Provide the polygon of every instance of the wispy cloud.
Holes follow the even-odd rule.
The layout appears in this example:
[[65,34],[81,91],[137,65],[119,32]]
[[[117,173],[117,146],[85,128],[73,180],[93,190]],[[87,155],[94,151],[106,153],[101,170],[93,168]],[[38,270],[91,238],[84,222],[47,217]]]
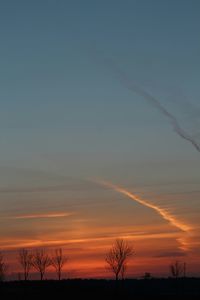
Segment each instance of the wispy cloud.
[[85,244],[93,245],[96,250],[98,248],[97,243],[103,243],[102,246],[105,250],[105,244],[106,246],[108,241],[109,245],[117,238],[121,238],[129,240],[139,241],[144,240],[150,239],[150,240],[154,239],[173,238],[177,238],[177,233],[172,232],[157,233],[139,232],[125,232],[120,234],[118,233],[100,235],[96,237],[92,237],[72,238],[66,239],[62,237],[53,240],[50,236],[44,236],[41,240],[40,238],[32,239],[22,239],[12,238],[8,239],[6,238],[1,240],[1,248],[8,250],[17,249],[23,247],[28,247],[32,248],[37,247],[44,247],[42,246],[49,247],[59,246],[74,245],[78,245],[75,247]]
[[[189,233],[192,229],[192,227],[185,223],[181,221],[174,215],[165,208],[159,207],[159,206],[148,201],[143,199],[124,188],[122,187],[106,181],[100,180],[96,180],[95,182],[113,190],[117,192],[126,196],[132,200],[137,202],[144,206],[148,207],[152,209],[158,213],[163,219],[167,221],[173,226],[185,233]],[[181,244],[181,249],[183,250],[187,250],[187,244],[185,238],[180,238],[176,240]]]
[[199,152],[200,152],[200,146],[198,142],[196,141],[195,137],[186,132],[179,123],[175,115],[168,111],[160,101],[154,96],[143,88],[134,83],[128,76],[127,74],[122,71],[119,67],[113,60],[106,58],[104,58],[104,64],[109,67],[112,71],[118,75],[120,81],[123,85],[125,87],[131,91],[141,96],[153,106],[164,116],[165,116],[178,136],[187,141]]
[[13,216],[9,217],[9,219],[13,219],[17,220],[17,219],[21,220],[28,219],[38,219],[55,218],[61,218],[68,217],[74,214],[73,212],[62,212],[64,213],[60,212],[62,213],[53,213],[37,214],[21,215]]
[[163,252],[155,256],[157,258],[174,257],[172,258],[177,257],[182,257],[187,255],[187,253],[183,251],[165,251],[167,252]]

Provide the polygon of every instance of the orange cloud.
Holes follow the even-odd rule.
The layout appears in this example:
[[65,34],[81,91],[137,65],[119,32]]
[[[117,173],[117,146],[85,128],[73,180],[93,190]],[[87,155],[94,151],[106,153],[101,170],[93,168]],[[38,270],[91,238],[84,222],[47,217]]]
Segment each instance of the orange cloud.
[[[165,208],[162,208],[146,200],[142,199],[136,195],[126,189],[122,187],[106,181],[102,180],[96,180],[95,182],[111,189],[117,192],[126,196],[132,200],[136,201],[142,205],[150,208],[157,212],[163,219],[167,221],[173,226],[174,226],[185,233],[189,233],[192,229],[189,225],[181,221],[175,216],[171,213]],[[188,250],[187,247],[187,243],[186,239],[183,237],[176,240],[181,244],[180,248],[183,250]]]
[[69,212],[65,213],[54,213],[38,214],[22,215],[16,216],[12,216],[8,218],[12,219],[33,219],[50,218],[59,218],[68,217],[74,214],[75,213]]

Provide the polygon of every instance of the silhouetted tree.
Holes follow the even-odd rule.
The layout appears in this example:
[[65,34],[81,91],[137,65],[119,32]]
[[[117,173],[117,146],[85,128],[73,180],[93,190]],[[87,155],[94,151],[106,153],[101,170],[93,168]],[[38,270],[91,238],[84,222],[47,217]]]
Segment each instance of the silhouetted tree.
[[120,276],[121,274],[121,279],[124,280],[125,278],[127,267],[127,266],[128,265],[124,264],[121,269]]
[[5,262],[3,253],[1,251],[0,254],[0,281],[6,280],[5,279],[6,272],[8,268],[8,266]]
[[171,274],[174,278],[178,278],[184,275],[185,269],[184,271],[185,266],[186,265],[178,261],[176,261],[170,265],[170,270]]
[[33,256],[30,252],[29,250],[25,249],[20,249],[19,251],[19,255],[18,259],[20,264],[23,269],[24,279],[25,281],[28,280],[30,270],[32,266],[32,262]]
[[62,270],[67,261],[67,257],[63,255],[63,252],[61,248],[59,248],[54,250],[54,253],[51,258],[51,263],[55,270],[57,274],[58,278],[58,280],[61,280],[61,276]]
[[45,273],[47,268],[51,265],[51,260],[48,254],[49,253],[46,253],[45,249],[37,249],[33,255],[32,260],[32,266],[38,271],[40,275],[40,279],[43,280],[44,278]]
[[111,270],[111,271],[115,274],[116,282],[119,278],[120,273],[124,278],[124,271],[125,273],[128,258],[134,253],[133,248],[128,242],[122,239],[117,239],[107,254],[105,260]]

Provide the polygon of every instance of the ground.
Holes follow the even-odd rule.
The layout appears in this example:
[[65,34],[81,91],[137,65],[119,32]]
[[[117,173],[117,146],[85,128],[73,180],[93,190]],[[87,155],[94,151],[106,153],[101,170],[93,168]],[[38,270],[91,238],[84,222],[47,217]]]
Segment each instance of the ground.
[[121,281],[116,284],[116,282],[111,280],[63,280],[59,282],[50,280],[41,282],[37,281],[31,281],[25,282],[21,281],[15,282],[5,282],[0,284],[0,299],[50,299],[54,298],[65,299],[133,299],[152,299],[150,298],[166,300],[167,299],[200,299],[200,278],[184,278],[182,279],[159,279],[137,280],[127,280]]

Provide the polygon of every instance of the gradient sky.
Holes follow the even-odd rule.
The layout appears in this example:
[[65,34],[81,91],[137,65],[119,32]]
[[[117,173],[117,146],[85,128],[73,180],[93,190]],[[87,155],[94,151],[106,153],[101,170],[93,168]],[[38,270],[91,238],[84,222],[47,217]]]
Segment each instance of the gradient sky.
[[[181,127],[199,144],[200,138],[200,93],[199,88],[200,68],[200,1],[171,0],[165,1],[153,0],[95,1],[33,0],[3,0],[0,4],[0,87],[0,152],[0,247],[5,251],[13,272],[20,271],[15,258],[17,249],[21,247],[63,247],[70,258],[66,273],[73,277],[106,277],[110,275],[105,269],[105,253],[116,237],[125,237],[133,243],[136,254],[130,263],[129,276],[141,276],[146,270],[156,275],[168,275],[168,264],[176,258],[188,263],[188,273],[197,275],[200,269],[199,255],[200,243],[200,188],[200,154],[191,143],[181,138],[173,129],[168,119],[141,96],[127,88],[107,61],[111,59],[126,75],[129,79],[156,97],[164,108],[176,117]],[[150,207],[135,201],[127,194],[120,192],[120,187],[148,202]],[[173,219],[174,223],[159,213],[159,209]],[[189,229],[181,232],[180,223]]]

